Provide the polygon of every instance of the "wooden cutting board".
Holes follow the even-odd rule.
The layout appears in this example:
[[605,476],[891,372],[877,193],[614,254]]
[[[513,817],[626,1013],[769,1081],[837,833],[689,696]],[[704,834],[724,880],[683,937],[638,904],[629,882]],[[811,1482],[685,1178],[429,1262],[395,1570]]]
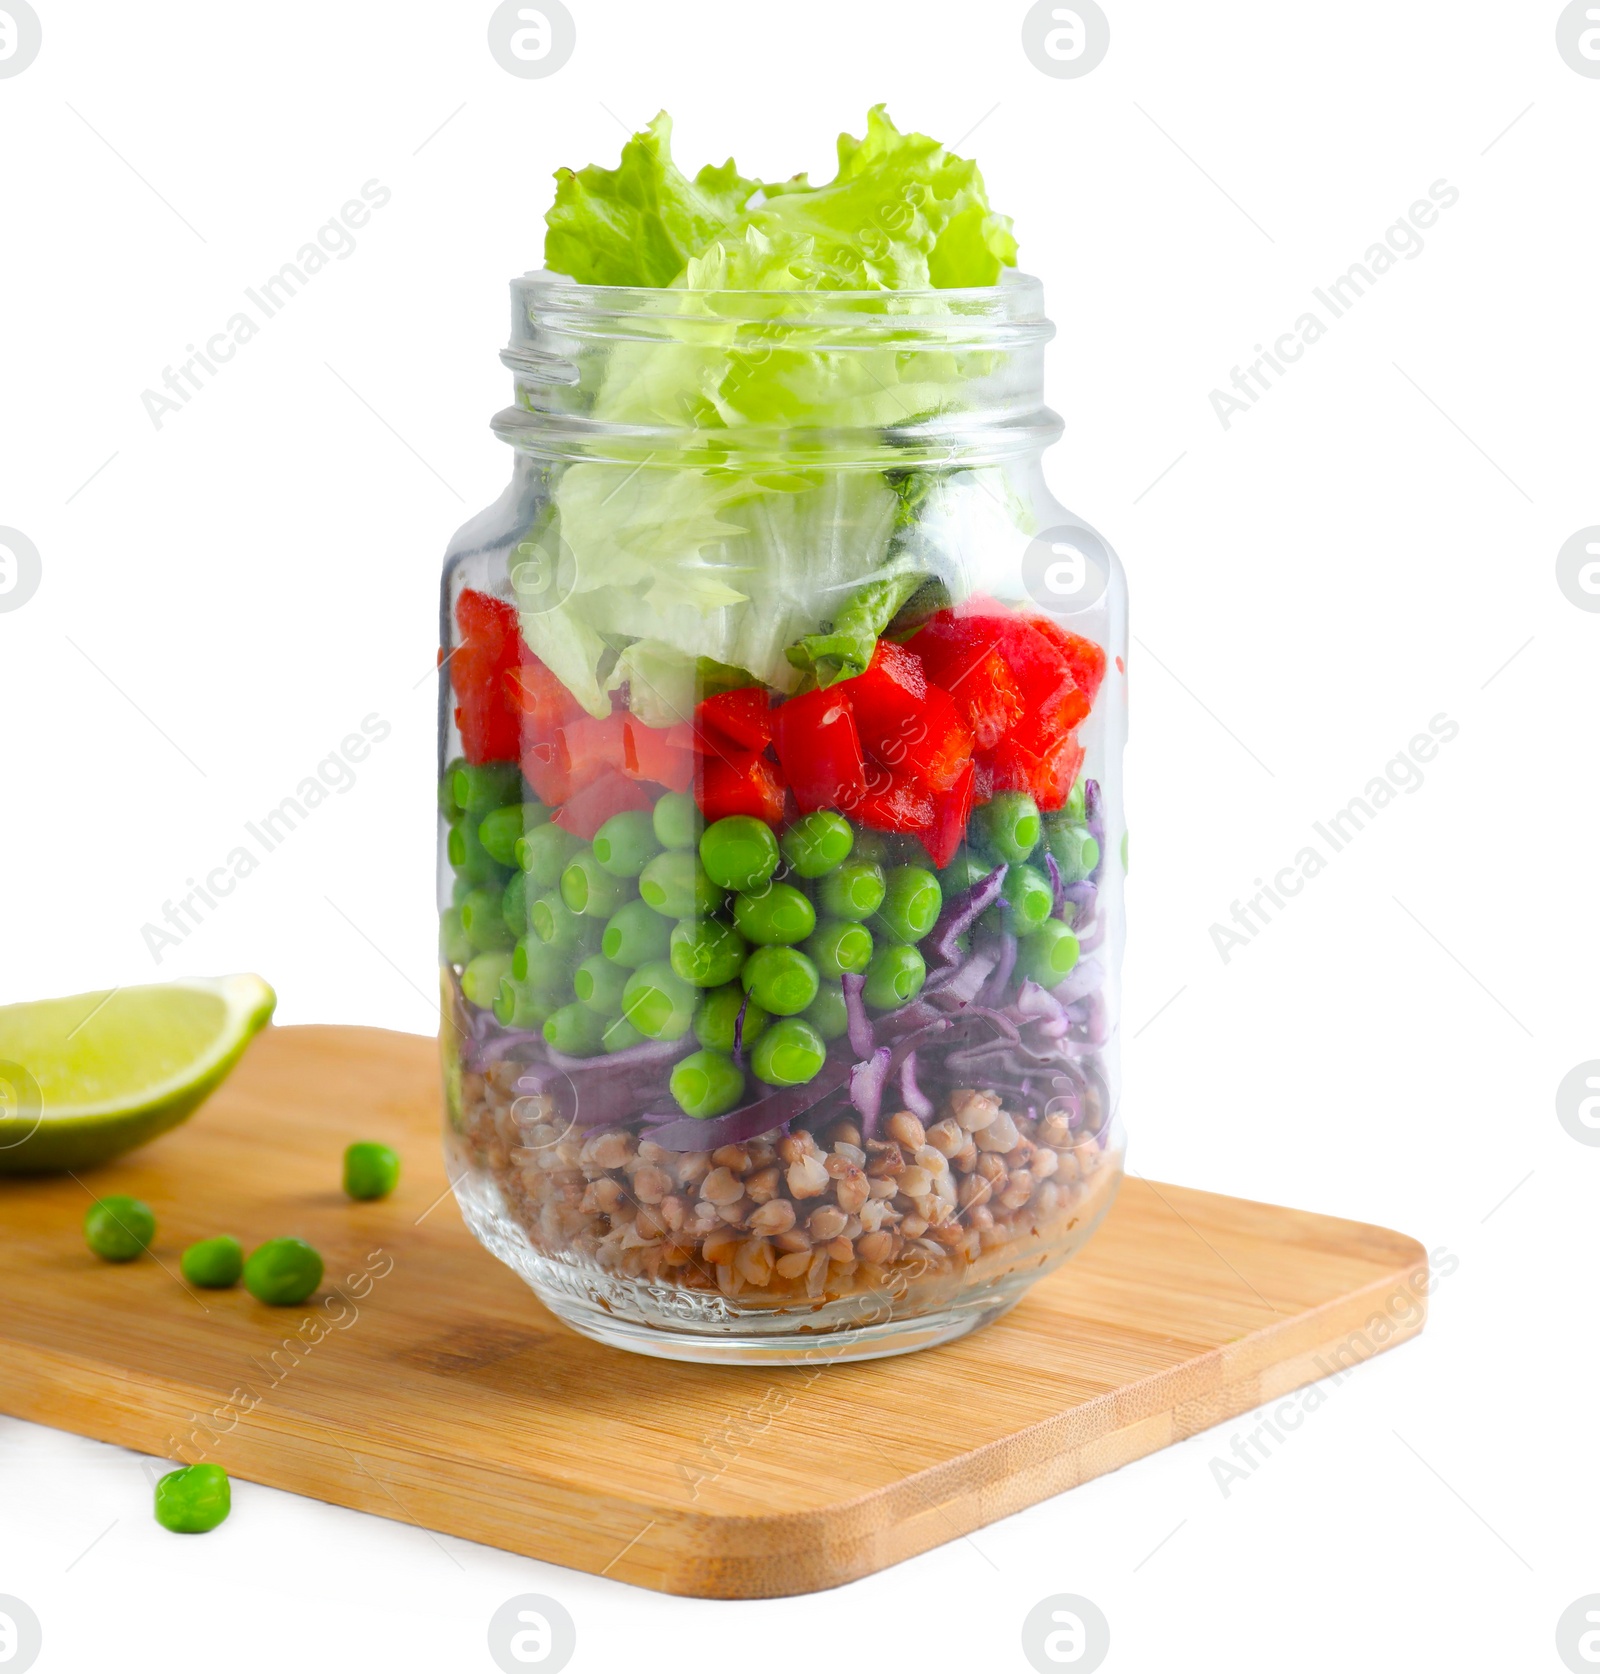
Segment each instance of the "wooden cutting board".
[[[465,1231],[444,1180],[434,1042],[355,1027],[270,1029],[190,1124],[88,1177],[0,1181],[0,1410],[168,1459],[213,1459],[241,1477],[671,1593],[732,1598],[807,1593],[876,1571],[1232,1417],[1415,1333],[1426,1305],[1426,1254],[1413,1239],[1371,1226],[1131,1179],[1086,1252],[1038,1285],[1000,1322],[945,1347],[886,1361],[790,1369],[693,1366],[626,1355],[571,1333]],[[242,1291],[190,1292],[176,1271],[187,1242],[224,1231],[252,1244],[285,1233],[307,1237],[328,1260],[325,1290],[300,1308],[268,1309]],[[160,1218],[153,1258],[111,1267],[89,1255],[80,1232],[91,1191],[143,1197]],[[386,1140],[404,1156],[402,1186],[387,1202],[353,1205],[339,1190],[341,1151],[353,1139]]]

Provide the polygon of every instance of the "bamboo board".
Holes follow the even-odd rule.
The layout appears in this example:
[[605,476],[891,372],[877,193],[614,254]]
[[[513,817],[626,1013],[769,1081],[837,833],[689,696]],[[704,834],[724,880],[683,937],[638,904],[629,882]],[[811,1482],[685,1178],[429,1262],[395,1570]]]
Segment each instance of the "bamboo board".
[[[1377,1227],[1130,1179],[1087,1251],[1039,1284],[998,1323],[940,1349],[883,1361],[787,1369],[696,1366],[626,1355],[570,1332],[464,1230],[444,1177],[434,1042],[353,1027],[269,1029],[190,1124],[84,1179],[0,1180],[0,1410],[168,1459],[214,1459],[236,1476],[666,1592],[733,1599],[811,1592],[877,1571],[1241,1413],[1415,1333],[1426,1305],[1426,1256],[1415,1240]],[[226,1230],[247,1245],[288,1233],[308,1238],[328,1260],[324,1290],[301,1308],[267,1309],[242,1291],[188,1292],[176,1270],[185,1244]],[[80,1233],[91,1191],[142,1196],[160,1219],[152,1258],[110,1267],[88,1254]],[[343,1147],[356,1138],[393,1143],[406,1162],[400,1189],[385,1203],[351,1204],[338,1188]]]

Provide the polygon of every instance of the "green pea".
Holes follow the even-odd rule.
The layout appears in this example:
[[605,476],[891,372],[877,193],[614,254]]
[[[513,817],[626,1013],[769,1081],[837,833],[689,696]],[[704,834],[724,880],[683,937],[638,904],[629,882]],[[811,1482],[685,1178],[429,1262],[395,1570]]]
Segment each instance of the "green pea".
[[479,841],[486,852],[498,863],[508,867],[516,864],[516,845],[526,832],[537,828],[550,821],[550,810],[535,801],[509,804],[493,809],[478,823]]
[[528,931],[528,876],[519,870],[512,875],[501,895],[501,910],[503,921],[514,938],[520,938]]
[[827,978],[838,978],[846,973],[860,973],[866,969],[873,955],[873,937],[864,925],[847,920],[825,920],[806,943],[806,950],[822,975]]
[[499,762],[474,765],[463,762],[452,773],[452,792],[457,806],[469,815],[485,816],[492,809],[521,799],[524,789],[519,764],[512,762]]
[[758,944],[787,944],[803,941],[816,926],[816,913],[809,899],[792,884],[769,882],[762,888],[737,895],[734,902],[734,921],[747,941]]
[[476,885],[470,880],[457,875],[452,878],[451,887],[451,904],[457,908],[463,903],[466,897]]
[[685,918],[670,933],[669,957],[672,968],[684,980],[703,988],[718,987],[736,978],[746,957],[747,947],[745,940],[734,927],[715,919]]
[[453,906],[440,914],[439,954],[442,962],[451,965],[463,965],[472,958],[474,950],[461,924],[461,911],[459,906]]
[[1063,980],[1077,964],[1080,950],[1077,936],[1061,922],[1048,922],[1020,941],[1017,970],[1045,988],[1052,988]]
[[573,975],[574,990],[578,1001],[596,1014],[606,1018],[616,1017],[620,1012],[622,992],[627,979],[627,971],[620,965],[599,953],[584,960]]
[[502,886],[508,875],[508,869],[496,863],[483,847],[476,831],[466,819],[451,828],[446,843],[447,858],[459,876],[475,884],[491,884],[497,889]]
[[1087,818],[1086,805],[1086,780],[1081,776],[1075,783],[1070,792],[1061,812],[1065,819],[1071,822],[1082,822]]
[[155,1214],[145,1202],[126,1195],[111,1195],[95,1201],[87,1212],[84,1223],[85,1239],[91,1251],[104,1260],[118,1263],[133,1260],[147,1249],[154,1237],[156,1226]]
[[816,997],[819,981],[817,969],[809,957],[792,946],[763,946],[756,949],[745,962],[740,975],[742,986],[753,999],[769,1012],[782,1018],[803,1012]]
[[222,1235],[194,1243],[185,1249],[180,1260],[180,1270],[184,1279],[196,1288],[219,1289],[228,1288],[237,1283],[243,1270],[244,1258],[242,1247],[235,1237]]
[[623,993],[623,1015],[643,1034],[653,1040],[671,1040],[679,1038],[688,1031],[694,1011],[696,991],[665,962],[657,960],[643,965],[630,976]]
[[552,946],[531,933],[519,941],[513,952],[510,977],[533,988],[558,989],[565,984],[571,965],[572,954],[569,950]]
[[563,900],[572,911],[586,917],[608,919],[633,893],[631,883],[606,870],[593,850],[589,849],[576,854],[561,874],[560,891]]
[[876,862],[856,859],[844,864],[822,879],[818,888],[818,899],[824,915],[830,918],[864,921],[877,911],[884,898],[886,885],[883,869]]
[[1039,842],[1041,831],[1041,819],[1035,800],[1024,792],[1001,792],[973,815],[973,830],[981,844],[1000,859],[1010,863],[1018,863],[1027,859]]
[[848,1012],[840,981],[836,979],[824,979],[820,984],[818,994],[802,1015],[817,1031],[826,1042],[847,1036],[849,1024]]
[[801,816],[784,833],[780,845],[784,857],[797,876],[809,879],[820,877],[844,862],[851,854],[855,839],[849,821],[835,811],[819,810]]
[[714,883],[697,855],[691,851],[675,850],[657,856],[646,865],[639,877],[639,896],[654,910],[667,918],[680,919],[698,914],[710,915],[721,909],[726,893]]
[[343,1189],[349,1197],[358,1201],[373,1201],[389,1196],[399,1182],[400,1158],[392,1148],[379,1142],[355,1142],[345,1149],[343,1164]]
[[747,1052],[768,1025],[768,1013],[753,1000],[749,999],[736,982],[705,993],[695,1014],[693,1031],[701,1045],[709,1050],[725,1053],[733,1052],[736,1022],[743,1007],[744,1021],[740,1035],[742,1047]]
[[457,770],[466,765],[464,758],[456,757],[448,763],[438,785],[438,803],[440,811],[446,820],[453,823],[462,816],[463,811],[456,801],[454,793],[454,776]]
[[591,951],[595,933],[600,928],[595,921],[573,909],[559,890],[551,890],[542,895],[529,906],[530,931],[540,940],[554,948],[572,951],[582,947],[585,952]]
[[892,842],[888,834],[869,828],[853,828],[853,856],[858,860],[885,866],[895,863],[898,857],[894,852]]
[[245,1263],[243,1275],[246,1288],[258,1301],[275,1306],[295,1305],[307,1299],[321,1283],[325,1271],[321,1257],[311,1246],[298,1238],[286,1237],[268,1241],[257,1248]]
[[461,976],[461,986],[466,999],[472,1004],[486,1011],[493,1007],[502,980],[511,974],[512,954],[507,951],[478,953],[466,964]]
[[801,1017],[787,1017],[772,1025],[755,1047],[751,1059],[751,1067],[758,1079],[772,1086],[795,1086],[812,1080],[821,1069],[826,1058],[826,1046],[818,1032]]
[[606,1021],[588,1008],[576,1003],[570,1003],[555,1010],[545,1019],[542,1028],[545,1039],[556,1051],[575,1057],[596,1056],[601,1050]]
[[979,883],[995,869],[994,864],[964,845],[950,865],[939,874],[942,892],[947,898],[963,893]]
[[1058,814],[1047,817],[1044,823],[1044,844],[1057,862],[1063,881],[1070,883],[1086,880],[1099,862],[1099,843],[1084,824],[1066,819]]
[[778,842],[771,829],[760,819],[746,815],[735,815],[718,820],[708,827],[700,838],[699,853],[706,870],[715,883],[727,889],[750,890],[767,881],[777,868],[780,856]]
[[942,908],[942,892],[936,875],[931,870],[903,864],[887,872],[884,901],[872,923],[889,940],[907,943],[919,941],[933,929]]
[[514,857],[517,864],[527,875],[530,886],[542,891],[555,886],[570,859],[583,847],[582,840],[556,824],[544,824],[518,838],[514,846]]
[[608,959],[623,967],[635,968],[653,960],[665,959],[668,954],[672,927],[662,915],[640,899],[627,903],[616,911],[605,925],[600,949]]
[[157,1480],[154,1497],[154,1516],[161,1526],[172,1532],[188,1534],[210,1532],[228,1517],[231,1507],[230,1481],[224,1469],[216,1464],[202,1463],[170,1471]]
[[503,1027],[520,1030],[530,1030],[541,1027],[551,1010],[562,1001],[560,995],[548,986],[506,977],[500,983],[493,1006],[495,1018]]
[[662,847],[669,850],[688,850],[696,847],[703,825],[703,820],[692,798],[683,793],[668,791],[659,798],[652,813],[652,826],[655,837]]
[[515,939],[504,920],[502,891],[479,887],[469,893],[460,906],[462,929],[474,949],[482,953],[509,949]]
[[1054,892],[1048,877],[1035,866],[1017,863],[1009,868],[1002,887],[1002,894],[1010,908],[1007,926],[1014,935],[1026,936],[1048,920],[1053,910]]
[[669,1079],[669,1091],[686,1115],[698,1118],[715,1117],[735,1108],[744,1096],[745,1074],[726,1054],[704,1049],[687,1055],[674,1066]]
[[602,1036],[602,1048],[604,1053],[611,1054],[627,1050],[645,1043],[646,1038],[626,1017],[618,1016],[607,1025]]
[[606,871],[619,878],[637,879],[645,866],[663,847],[654,834],[652,815],[642,811],[627,811],[615,815],[604,823],[595,834],[592,845],[595,858]]
[[909,1001],[920,991],[926,978],[926,965],[921,952],[914,946],[906,944],[891,944],[880,949],[867,970],[863,993],[867,1004],[877,1009],[893,1009]]

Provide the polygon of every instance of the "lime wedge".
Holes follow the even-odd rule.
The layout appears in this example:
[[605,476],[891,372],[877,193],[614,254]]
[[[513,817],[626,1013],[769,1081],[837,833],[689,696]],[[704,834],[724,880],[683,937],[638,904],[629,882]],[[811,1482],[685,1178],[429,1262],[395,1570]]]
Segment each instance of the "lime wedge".
[[276,997],[264,980],[249,974],[105,991],[0,1007],[0,1173],[27,1173],[92,1167],[145,1142],[183,1121],[220,1083],[275,1009]]

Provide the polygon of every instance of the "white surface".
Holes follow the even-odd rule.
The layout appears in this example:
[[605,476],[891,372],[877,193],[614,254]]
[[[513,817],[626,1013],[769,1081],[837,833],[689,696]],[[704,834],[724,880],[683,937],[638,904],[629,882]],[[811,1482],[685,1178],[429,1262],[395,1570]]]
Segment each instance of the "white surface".
[[[573,2],[578,51],[550,80],[514,80],[486,51],[487,6],[138,7],[41,1],[43,53],[0,91],[8,243],[0,281],[0,515],[43,554],[38,596],[0,621],[0,781],[7,794],[0,1000],[194,971],[262,970],[280,991],[280,1017],[429,1029],[435,570],[450,530],[500,491],[509,461],[485,423],[505,398],[506,279],[538,263],[551,168],[604,160],[661,104],[674,112],[679,160],[826,176],[833,134],[881,97],[901,123],[971,143],[1059,322],[1048,386],[1068,428],[1051,461],[1057,491],[1120,547],[1134,597],[1127,1120],[1141,1172],[1397,1226],[1458,1257],[1421,1340],[1347,1378],[1273,1457],[1224,1498],[1209,1465],[1245,1425],[1227,1426],[834,1595],[760,1605],[677,1601],[240,1483],[224,1529],[184,1543],[155,1526],[141,1460],[54,1432],[0,1420],[0,1583],[44,1620],[42,1670],[489,1669],[485,1624],[510,1594],[551,1593],[577,1620],[576,1670],[879,1663],[1021,1671],[1021,1619],[1047,1593],[1086,1594],[1111,1621],[1110,1670],[1554,1669],[1557,1615],[1600,1583],[1592,1534],[1596,1151],[1557,1126],[1552,1094],[1573,1064],[1597,1056],[1594,730],[1600,625],[1556,589],[1556,548],[1599,514],[1593,179],[1600,87],[1561,62],[1552,4],[1112,4],[1110,54],[1081,81],[1045,78],[1020,50],[1022,6]],[[393,736],[157,971],[140,929],[372,713]],[[200,395],[154,430],[139,397],[372,179],[393,199]],[[1442,178],[1460,200],[1252,411],[1222,430],[1207,397]],[[1268,929],[1224,966],[1209,931],[1441,712],[1461,734]]]

